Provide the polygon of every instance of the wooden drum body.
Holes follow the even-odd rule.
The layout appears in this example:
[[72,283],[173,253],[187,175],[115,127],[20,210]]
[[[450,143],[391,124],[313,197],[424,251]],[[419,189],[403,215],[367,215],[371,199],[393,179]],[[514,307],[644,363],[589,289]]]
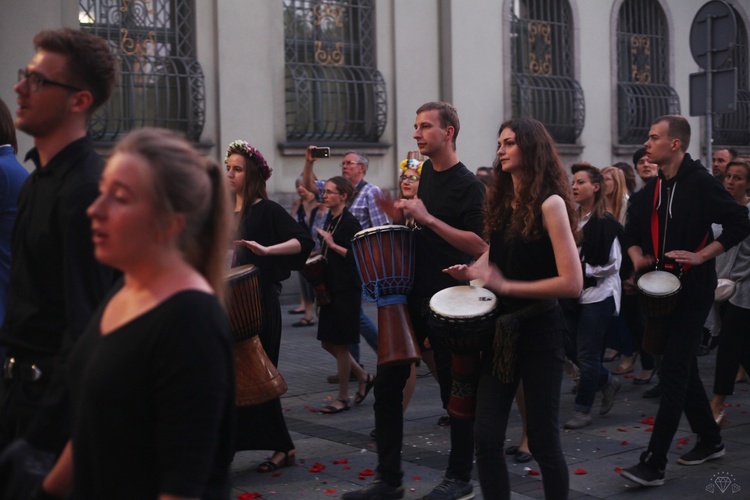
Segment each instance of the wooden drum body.
[[352,248],[362,283],[363,295],[366,299],[378,304],[378,365],[408,364],[421,359],[420,353],[408,312],[406,296],[412,289],[414,278],[413,230],[405,226],[389,225],[374,227],[359,232],[352,238]]
[[304,267],[301,271],[302,274],[313,288],[315,296],[315,301],[319,306],[331,304],[331,297],[329,292],[325,283],[325,276],[326,262],[324,256],[319,254],[308,259]]
[[652,354],[663,354],[666,346],[666,322],[677,310],[681,284],[679,278],[667,271],[652,271],[642,275],[637,282],[637,287],[641,306],[647,321],[642,344],[644,350]]
[[431,329],[438,341],[442,341],[452,353],[452,361],[451,372],[453,381],[447,410],[452,417],[462,419],[470,419],[475,418],[476,394],[480,373],[480,352],[490,346],[494,337],[496,319],[498,314],[497,299],[494,293],[486,289],[472,286],[456,286],[441,290],[430,299],[430,321]]
[[253,264],[230,269],[225,276],[227,284],[227,307],[231,331],[234,339],[235,377],[235,401],[238,406],[247,406],[260,404],[275,399],[286,392],[287,386],[283,378],[266,354],[258,337],[262,327],[262,305],[259,278],[259,271]]

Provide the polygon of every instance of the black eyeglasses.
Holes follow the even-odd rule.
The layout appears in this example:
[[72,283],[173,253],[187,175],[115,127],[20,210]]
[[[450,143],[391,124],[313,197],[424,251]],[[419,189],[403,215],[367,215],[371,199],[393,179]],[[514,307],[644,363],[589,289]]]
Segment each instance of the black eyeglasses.
[[30,92],[37,92],[44,85],[52,85],[60,87],[77,92],[85,90],[68,84],[48,79],[42,76],[37,73],[29,72],[25,69],[18,69],[18,82],[26,81]]
[[408,175],[402,174],[400,177],[400,181],[403,182],[408,180],[411,182],[418,182],[420,179],[420,177],[416,175]]

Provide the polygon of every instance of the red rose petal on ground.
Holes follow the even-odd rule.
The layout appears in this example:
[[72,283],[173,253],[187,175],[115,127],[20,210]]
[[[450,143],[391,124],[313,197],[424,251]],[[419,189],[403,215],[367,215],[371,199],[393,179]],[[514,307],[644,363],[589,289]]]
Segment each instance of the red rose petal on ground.
[[346,464],[348,463],[348,459],[344,458],[342,459],[335,460],[334,459],[333,464]]
[[359,475],[362,476],[366,477],[370,476],[374,476],[374,472],[371,469],[367,468],[369,469],[364,469],[359,472]]
[[342,468],[345,470],[350,470],[351,468],[351,466],[347,465]]
[[325,465],[324,465],[320,463],[316,462],[310,467],[309,471],[315,473],[323,471],[325,469]]
[[583,475],[587,474],[587,471],[585,469],[579,468],[574,471],[574,474],[579,475]]
[[619,474],[622,470],[622,468],[620,467],[616,467],[614,470],[615,472]]
[[412,476],[412,478],[411,479],[415,481],[420,481],[421,479],[421,477],[419,476]]
[[626,379],[630,379],[635,378],[635,375],[629,374],[631,375],[625,375],[624,378]]
[[277,473],[279,472],[272,474],[272,477],[280,477],[281,475],[281,473]]
[[256,492],[251,492],[253,493],[245,493],[238,495],[237,499],[240,500],[251,500],[261,498],[262,496],[261,494]]
[[329,495],[335,494],[338,491],[335,489],[329,489],[324,491],[324,494]]
[[539,476],[540,474],[540,472],[532,469],[529,469],[528,474],[532,476]]
[[647,417],[643,419],[642,419],[641,423],[645,425],[654,425],[655,421],[654,417]]
[[627,432],[627,429],[625,428],[617,428],[616,430],[619,432]]
[[684,445],[688,443],[691,439],[688,437],[683,437],[685,438],[680,438],[679,437],[678,442],[680,445]]
[[653,432],[654,428],[652,427],[648,427],[650,428],[646,428],[645,431],[646,432]]
[[620,444],[624,446],[629,445],[629,442],[627,441],[622,441]]

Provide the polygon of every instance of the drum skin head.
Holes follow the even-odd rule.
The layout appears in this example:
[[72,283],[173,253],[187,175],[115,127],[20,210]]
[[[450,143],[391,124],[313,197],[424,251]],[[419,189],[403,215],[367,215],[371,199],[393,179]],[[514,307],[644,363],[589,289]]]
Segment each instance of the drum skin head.
[[323,254],[319,254],[308,258],[306,262],[306,265],[310,265],[315,263],[324,259]]
[[353,236],[353,240],[369,234],[374,233],[393,231],[408,231],[411,229],[409,227],[401,225],[384,225],[380,226],[376,226],[365,229],[358,232]]
[[247,275],[252,275],[260,272],[259,271],[254,264],[248,264],[238,267],[232,268],[226,271],[225,276],[226,281],[231,281],[239,277]]
[[643,292],[653,296],[671,295],[681,288],[680,280],[674,275],[665,271],[651,271],[641,276],[637,283],[638,288]]
[[445,318],[473,318],[486,315],[492,312],[497,306],[497,299],[494,293],[484,288],[463,285],[447,288],[434,294],[430,300],[430,309],[436,314]]

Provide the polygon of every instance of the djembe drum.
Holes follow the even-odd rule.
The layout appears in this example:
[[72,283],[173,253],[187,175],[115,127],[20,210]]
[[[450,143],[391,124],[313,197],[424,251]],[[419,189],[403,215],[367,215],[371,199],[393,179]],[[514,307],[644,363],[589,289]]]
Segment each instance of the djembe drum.
[[378,303],[378,365],[389,365],[408,364],[422,359],[408,313],[406,296],[411,290],[414,280],[414,259],[412,230],[405,226],[389,225],[370,228],[356,233],[352,240],[352,248],[361,280],[364,299]]
[[647,321],[642,346],[645,351],[654,354],[663,354],[666,346],[666,321],[676,312],[681,288],[681,284],[679,278],[673,274],[665,271],[652,271],[644,274],[637,280],[637,287],[641,306]]
[[498,314],[497,299],[494,293],[484,288],[469,286],[454,286],[443,290],[433,295],[429,302],[430,310],[429,322],[437,339],[443,342],[451,352],[452,357],[451,374],[453,379],[447,411],[452,417],[460,419],[471,419],[475,417],[476,394],[480,373],[480,352],[489,348],[494,337],[495,325]]
[[256,405],[273,400],[286,392],[287,386],[283,378],[266,354],[258,336],[262,327],[262,306],[259,279],[259,270],[253,264],[230,269],[225,276],[227,284],[227,307],[230,326],[234,340],[235,382],[236,387],[235,401],[237,406],[247,406]]
[[325,283],[325,274],[326,262],[323,255],[311,256],[306,262],[304,268],[300,271],[313,288],[316,303],[320,306],[331,304],[331,296]]

